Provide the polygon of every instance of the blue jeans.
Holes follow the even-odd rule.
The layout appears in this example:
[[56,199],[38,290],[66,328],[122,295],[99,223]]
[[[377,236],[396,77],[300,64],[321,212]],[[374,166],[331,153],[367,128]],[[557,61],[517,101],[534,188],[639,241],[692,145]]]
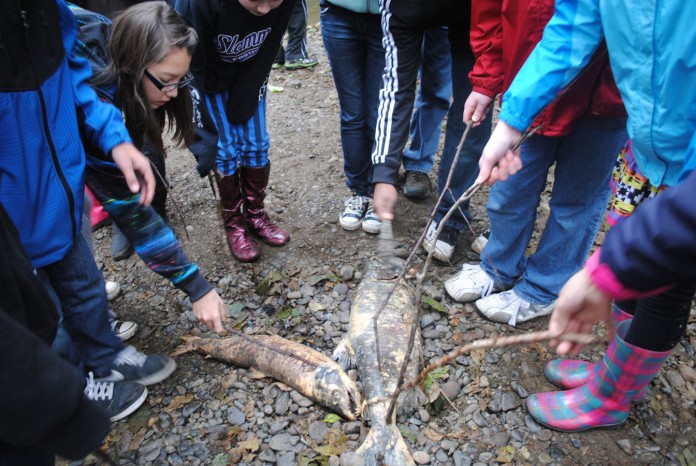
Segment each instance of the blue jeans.
[[452,92],[451,65],[450,44],[446,27],[437,27],[425,30],[422,48],[422,58],[419,73],[420,83],[410,124],[410,146],[403,152],[402,163],[405,170],[429,173],[432,169],[439,144],[443,120],[449,109]]
[[96,377],[107,375],[116,356],[125,346],[111,329],[108,316],[107,301],[103,276],[98,269],[85,239],[79,234],[72,248],[63,259],[38,270],[39,277],[54,301],[61,317],[62,322],[53,347],[62,356],[73,362],[73,349],[86,371],[93,371]]
[[[473,67],[474,59],[466,54],[452,54],[452,62],[451,67],[453,88],[453,101],[448,113],[444,145],[438,172],[438,192],[442,194],[459,144],[466,126],[463,120],[463,110],[465,102],[471,91],[472,87],[467,75]],[[434,220],[439,223],[456,201],[471,185],[478,175],[478,161],[491,132],[491,118],[490,116],[478,126],[470,130],[459,157],[450,185],[450,189],[441,202],[434,216]],[[470,216],[468,210],[469,202],[462,204],[448,220],[446,225],[458,231],[462,231],[467,227]]]
[[370,180],[372,167],[371,154],[374,138],[379,101],[378,97],[385,60],[384,51],[382,47],[382,32],[379,14],[360,14],[326,3],[321,10],[321,26],[323,40],[331,68],[340,103],[340,129],[344,160],[344,171],[347,178],[346,183],[349,189],[359,195],[371,195],[372,187]]
[[[563,137],[532,136],[521,148],[522,170],[504,182],[498,182],[491,188],[487,208],[491,227],[489,240],[481,255],[483,269],[500,285],[514,285],[514,291],[528,302],[545,305],[555,301],[561,288],[570,277],[582,267],[602,220],[610,194],[609,180],[617,154],[627,139],[624,118],[610,119],[585,119],[580,121],[570,135]],[[550,202],[550,215],[535,252],[527,259],[525,253],[535,226],[540,197],[546,185],[547,172],[555,162],[554,179]]]

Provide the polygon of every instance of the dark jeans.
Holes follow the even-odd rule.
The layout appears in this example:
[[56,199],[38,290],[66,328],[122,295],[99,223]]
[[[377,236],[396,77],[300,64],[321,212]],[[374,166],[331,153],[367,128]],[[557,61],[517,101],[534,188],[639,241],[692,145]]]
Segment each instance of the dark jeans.
[[344,171],[347,178],[347,186],[358,195],[371,195],[372,187],[370,183],[371,169],[371,151],[374,139],[378,103],[378,97],[385,60],[382,44],[382,33],[379,15],[366,13],[360,14],[326,3],[321,10],[322,37],[330,64],[340,103],[340,129],[344,160]]
[[96,377],[107,375],[117,354],[123,349],[124,345],[111,329],[108,316],[107,301],[103,276],[98,269],[85,239],[79,234],[72,248],[63,259],[38,270],[39,277],[54,301],[62,319],[62,324],[53,346],[59,354],[74,363],[75,352],[85,370],[94,372]]
[[[438,172],[438,194],[443,192],[459,144],[466,126],[463,120],[463,112],[464,104],[472,89],[471,84],[468,79],[468,74],[473,67],[474,61],[468,54],[452,53],[452,81],[453,101],[448,112],[444,145]],[[441,202],[434,217],[435,221],[439,223],[456,201],[471,185],[478,175],[478,161],[484,147],[490,136],[492,117],[489,116],[478,126],[470,130],[459,157],[450,185],[450,189]],[[448,220],[447,225],[458,231],[463,231],[467,226],[468,208],[469,202],[462,204]]]

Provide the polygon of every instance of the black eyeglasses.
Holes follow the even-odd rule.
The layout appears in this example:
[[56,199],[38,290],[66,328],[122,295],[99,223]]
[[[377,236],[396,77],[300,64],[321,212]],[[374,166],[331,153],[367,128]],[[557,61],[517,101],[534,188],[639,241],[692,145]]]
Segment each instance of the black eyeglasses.
[[149,72],[145,68],[144,73],[145,75],[159,91],[166,92],[170,92],[179,88],[184,87],[190,84],[194,79],[193,75],[189,71],[178,83],[165,84],[160,81],[156,78]]

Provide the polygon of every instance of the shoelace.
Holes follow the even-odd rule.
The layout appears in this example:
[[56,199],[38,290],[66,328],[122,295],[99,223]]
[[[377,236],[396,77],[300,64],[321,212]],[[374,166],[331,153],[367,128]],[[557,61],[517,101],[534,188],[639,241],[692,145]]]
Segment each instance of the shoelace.
[[114,382],[95,382],[94,377],[92,372],[90,372],[86,380],[86,386],[84,390],[85,396],[91,400],[95,401],[100,400],[110,400],[113,396]]
[[490,295],[494,290],[495,283],[488,276],[478,265],[464,264],[462,267],[462,272],[469,272],[466,274],[471,277],[474,282],[476,286],[482,286],[481,296],[482,298]]
[[509,307],[518,301],[522,301],[515,309],[511,314],[508,324],[512,326],[516,326],[518,316],[522,313],[522,317],[526,316],[525,310],[529,309],[530,305],[513,291],[501,293],[499,296],[505,303],[502,307],[503,309]]
[[365,201],[363,196],[360,196],[356,195],[346,200],[344,204],[347,207],[357,211],[363,211],[364,209]]
[[147,358],[144,354],[139,352],[132,346],[128,346],[118,354],[115,361],[115,365],[136,365],[142,367],[145,363]]

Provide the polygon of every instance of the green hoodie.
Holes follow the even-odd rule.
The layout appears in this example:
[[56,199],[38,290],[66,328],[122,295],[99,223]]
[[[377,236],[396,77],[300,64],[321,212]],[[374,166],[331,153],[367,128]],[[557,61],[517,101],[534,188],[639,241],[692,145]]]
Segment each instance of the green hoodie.
[[369,13],[378,14],[380,13],[379,4],[379,0],[326,0],[331,4],[350,10],[357,13]]

